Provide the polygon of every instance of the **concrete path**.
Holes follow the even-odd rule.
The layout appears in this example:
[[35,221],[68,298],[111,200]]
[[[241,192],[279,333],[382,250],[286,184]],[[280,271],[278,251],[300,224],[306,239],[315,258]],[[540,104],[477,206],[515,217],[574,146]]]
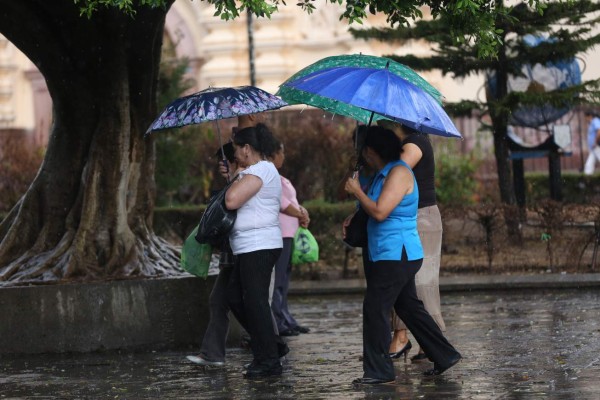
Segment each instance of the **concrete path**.
[[301,323],[312,328],[311,333],[288,339],[291,351],[285,361],[283,377],[251,382],[242,378],[242,366],[251,360],[250,352],[239,348],[230,349],[225,369],[204,369],[187,362],[184,356],[197,350],[160,352],[76,354],[56,356],[4,356],[0,358],[0,399],[321,399],[600,399],[600,290],[593,287],[574,289],[542,289],[518,288],[512,284],[513,290],[446,291],[442,294],[444,318],[448,327],[447,336],[465,357],[463,361],[440,377],[425,377],[421,375],[431,364],[396,361],[396,383],[376,387],[356,388],[351,385],[352,379],[361,376],[361,317],[362,297],[358,294],[310,296],[294,296],[290,298],[292,312]]

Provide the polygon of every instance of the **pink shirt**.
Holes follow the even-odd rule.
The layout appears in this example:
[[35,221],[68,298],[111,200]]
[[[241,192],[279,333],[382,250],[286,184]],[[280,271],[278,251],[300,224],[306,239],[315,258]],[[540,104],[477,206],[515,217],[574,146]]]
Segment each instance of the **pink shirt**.
[[[280,175],[281,181],[281,186],[282,190],[281,195],[281,203],[280,210],[285,210],[289,205],[293,205],[298,210],[300,206],[296,197],[296,190],[288,179]],[[293,238],[299,226],[299,222],[298,218],[290,216],[280,212],[279,215],[279,219],[282,237],[287,238]]]

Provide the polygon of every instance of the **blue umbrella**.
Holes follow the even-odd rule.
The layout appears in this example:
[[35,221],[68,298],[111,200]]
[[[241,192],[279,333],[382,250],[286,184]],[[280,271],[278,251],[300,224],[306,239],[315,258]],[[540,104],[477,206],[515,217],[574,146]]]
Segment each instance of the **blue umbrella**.
[[335,67],[318,71],[282,84],[316,96],[313,103],[309,95],[306,99],[306,104],[318,106],[319,102],[318,96],[335,100],[342,103],[356,106],[398,122],[421,132],[449,137],[462,137],[447,114],[431,95],[404,79],[386,69],[351,67]]

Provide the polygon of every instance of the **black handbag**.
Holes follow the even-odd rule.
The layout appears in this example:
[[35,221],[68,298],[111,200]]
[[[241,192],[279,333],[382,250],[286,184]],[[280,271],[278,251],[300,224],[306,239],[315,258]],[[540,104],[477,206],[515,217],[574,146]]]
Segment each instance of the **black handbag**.
[[360,205],[352,218],[349,225],[346,228],[346,236],[343,240],[348,246],[355,247],[367,247],[368,240],[367,237],[367,224],[369,216]]
[[200,220],[197,234],[194,238],[200,243],[208,243],[214,246],[219,246],[227,237],[234,225],[237,215],[237,210],[228,210],[225,204],[225,194],[235,179],[233,179],[230,183],[210,199],[205,211]]

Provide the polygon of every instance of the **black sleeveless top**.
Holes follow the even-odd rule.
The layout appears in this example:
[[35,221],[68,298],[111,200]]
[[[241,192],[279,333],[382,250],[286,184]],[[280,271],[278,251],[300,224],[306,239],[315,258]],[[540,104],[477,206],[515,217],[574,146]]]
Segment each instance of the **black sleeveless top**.
[[435,180],[435,165],[433,149],[428,136],[421,134],[411,134],[401,143],[404,144],[411,143],[419,147],[422,153],[422,157],[414,167],[413,170],[417,183],[419,192],[419,199],[418,208],[421,208],[436,205]]

